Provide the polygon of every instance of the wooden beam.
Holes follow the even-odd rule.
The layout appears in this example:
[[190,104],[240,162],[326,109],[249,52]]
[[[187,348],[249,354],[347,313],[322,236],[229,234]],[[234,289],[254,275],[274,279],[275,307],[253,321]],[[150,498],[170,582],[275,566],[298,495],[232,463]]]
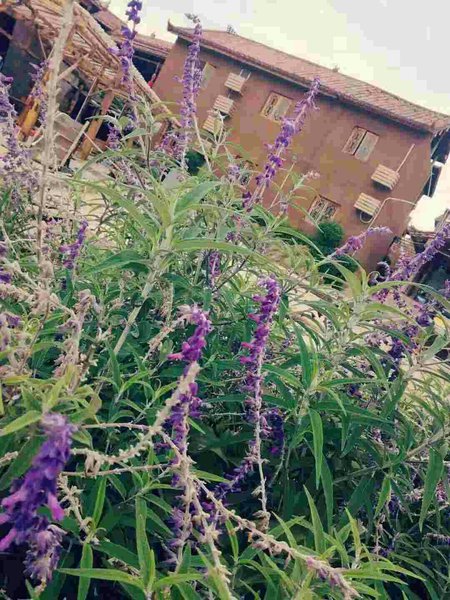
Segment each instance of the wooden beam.
[[[83,160],[87,159],[92,149],[93,143],[100,128],[103,121],[99,119],[94,119],[91,123],[86,133],[86,138],[82,144],[80,154]],[[106,115],[113,101],[115,96],[115,90],[110,90],[104,97],[101,105],[100,116]]]
[[38,119],[40,108],[40,104],[38,100],[28,97],[26,101],[25,106],[17,121],[20,128],[19,135],[19,139],[23,140],[29,137],[34,126],[35,126]]

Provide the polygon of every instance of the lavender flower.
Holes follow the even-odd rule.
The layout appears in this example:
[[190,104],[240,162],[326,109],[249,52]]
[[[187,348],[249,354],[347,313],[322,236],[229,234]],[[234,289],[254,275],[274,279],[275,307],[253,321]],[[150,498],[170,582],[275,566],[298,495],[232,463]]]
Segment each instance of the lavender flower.
[[20,325],[21,321],[20,317],[17,316],[10,313],[0,313],[0,351],[6,350],[10,344],[11,340],[11,335],[10,330],[16,328]]
[[187,18],[194,22],[194,28],[192,42],[189,47],[184,66],[182,81],[183,88],[180,114],[181,128],[175,133],[175,146],[173,150],[173,154],[180,162],[183,168],[187,168],[186,159],[186,153],[192,137],[193,130],[195,125],[196,110],[196,102],[198,94],[200,90],[202,75],[199,58],[200,48],[200,41],[202,34],[202,28],[200,20],[197,15],[187,14]]
[[[172,430],[172,440],[182,455],[187,456],[189,427],[188,418],[198,418],[200,414],[201,401],[198,395],[198,384],[194,381],[189,386],[189,392],[181,394],[179,403],[172,409],[170,417],[163,425],[166,430]],[[206,345],[206,336],[211,330],[211,323],[206,313],[194,305],[193,307],[183,307],[182,309],[187,321],[196,325],[194,332],[182,345],[181,352],[170,354],[166,357],[170,360],[184,361],[186,363],[185,374],[189,369],[191,365],[199,361]],[[191,520],[187,521],[185,515],[181,509],[176,507],[171,517],[171,523],[175,534],[167,546],[172,560],[177,560],[173,551],[184,546],[192,531],[193,526]],[[179,475],[175,474],[172,480],[173,487],[182,487],[186,493],[185,483]],[[187,509],[192,512],[191,516],[195,516],[196,512],[189,502]],[[178,459],[176,458],[171,462],[175,468],[178,464]],[[183,493],[179,498],[183,504]]]
[[16,189],[21,187],[30,192],[34,190],[37,184],[37,178],[33,171],[29,169],[30,155],[29,151],[24,150],[18,141],[16,124],[17,114],[15,109],[9,98],[9,94],[10,86],[13,80],[11,77],[7,77],[0,73],[0,125],[2,130],[2,134],[7,151],[4,155],[0,157],[0,174],[6,187]]
[[315,108],[315,99],[318,93],[320,83],[318,78],[314,79],[308,92],[302,100],[296,104],[293,118],[284,118],[282,122],[281,129],[273,145],[269,145],[269,153],[262,173],[256,176],[256,182],[257,184],[253,194],[245,196],[243,205],[246,211],[250,211],[255,203],[259,203],[261,200],[265,191],[284,162],[282,156],[291,143],[294,136],[300,132],[303,128],[307,115],[310,110]]
[[187,369],[190,364],[197,361],[201,358],[202,352],[206,344],[205,336],[211,331],[211,324],[207,314],[195,305],[192,307],[183,307],[182,312],[187,315],[188,322],[195,324],[196,328],[193,334],[187,341],[183,342],[181,351],[177,353],[169,354],[167,358],[170,360],[181,360],[187,362]]
[[220,259],[221,259],[219,251],[211,251],[208,255],[208,267],[209,283],[211,287],[215,286],[216,279],[220,276],[221,272],[220,263]]
[[276,408],[268,410],[262,417],[263,425],[263,431],[262,429],[263,437],[271,441],[270,452],[273,456],[279,456],[282,452],[284,444],[284,421],[280,410]]
[[114,125],[110,123],[108,126],[108,131],[106,143],[108,149],[115,150],[120,150],[120,132],[118,128]]
[[110,51],[115,56],[119,57],[122,70],[122,84],[126,86],[133,100],[134,96],[132,69],[133,63],[132,61],[134,54],[133,42],[136,35],[136,27],[140,22],[140,12],[142,9],[142,0],[130,0],[127,5],[126,14],[128,18],[128,23],[121,28],[121,32],[124,37],[119,49],[111,48]]
[[50,523],[48,519],[37,511],[46,505],[50,510],[52,518],[57,521],[61,521],[65,515],[57,499],[57,479],[69,459],[71,442],[74,427],[68,423],[65,417],[59,414],[45,414],[42,419],[41,423],[47,439],[34,459],[31,467],[22,479],[14,481],[10,490],[10,495],[3,499],[1,504],[5,512],[0,515],[0,524],[9,524],[11,528],[7,535],[0,541],[0,551],[5,551],[13,544],[18,545],[27,544],[26,568],[29,575],[35,579],[45,583],[49,581],[58,562],[63,531]]
[[77,259],[79,255],[84,242],[86,237],[86,231],[89,223],[85,220],[83,220],[77,235],[76,241],[69,245],[61,245],[59,249],[60,251],[65,257],[63,261],[63,265],[69,270],[73,270]]
[[433,259],[437,252],[445,246],[450,236],[450,223],[447,223],[427,245],[423,252],[417,254],[413,257],[404,257],[400,260],[396,270],[390,275],[389,280],[400,281],[408,281],[412,276],[417,274],[420,269],[431,260]]
[[248,317],[257,323],[257,327],[255,331],[253,339],[250,343],[244,342],[240,345],[249,350],[249,355],[240,357],[240,362],[246,366],[247,372],[245,383],[245,389],[248,393],[246,402],[249,413],[249,419],[254,422],[256,418],[261,418],[254,412],[259,410],[262,402],[261,393],[262,378],[261,371],[272,321],[277,310],[280,300],[280,288],[278,282],[274,279],[270,277],[262,281],[260,285],[268,290],[266,295],[254,295],[253,300],[261,305],[258,314],[251,313]]
[[39,103],[40,109],[40,117],[41,123],[44,123],[46,119],[47,107],[47,96],[44,84],[44,80],[46,72],[49,66],[49,60],[43,60],[40,65],[32,64],[33,71],[31,76],[34,86],[30,94],[30,97]]
[[351,236],[344,245],[337,249],[335,251],[330,257],[337,257],[342,256],[348,254],[352,254],[356,252],[362,248],[367,238],[374,235],[385,234],[392,234],[391,230],[387,227],[369,227],[366,231],[356,236]]

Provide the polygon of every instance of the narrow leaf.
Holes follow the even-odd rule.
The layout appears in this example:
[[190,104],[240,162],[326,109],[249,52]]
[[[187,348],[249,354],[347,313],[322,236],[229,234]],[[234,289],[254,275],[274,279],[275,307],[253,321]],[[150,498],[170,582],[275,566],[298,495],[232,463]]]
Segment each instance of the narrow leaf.
[[[82,554],[80,562],[80,569],[91,569],[93,564],[93,552],[91,547],[89,543],[85,542],[83,546]],[[78,587],[77,600],[85,600],[87,597],[90,585],[90,578],[84,577],[80,579]]]
[[314,456],[315,460],[316,474],[316,488],[318,488],[320,482],[322,469],[323,451],[323,428],[322,421],[320,415],[317,411],[311,409],[309,412],[311,422],[313,437]]
[[40,420],[42,415],[39,411],[31,410],[17,418],[0,430],[0,436],[5,436],[20,430]]
[[419,528],[421,532],[426,518],[428,509],[435,495],[436,487],[442,475],[444,467],[442,456],[439,452],[432,448],[430,448],[429,457],[429,461],[425,479],[424,489],[419,521]]

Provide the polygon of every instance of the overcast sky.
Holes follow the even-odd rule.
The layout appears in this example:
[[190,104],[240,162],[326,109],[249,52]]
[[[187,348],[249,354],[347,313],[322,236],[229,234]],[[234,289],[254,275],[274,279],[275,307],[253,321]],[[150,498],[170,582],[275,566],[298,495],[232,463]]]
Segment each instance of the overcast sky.
[[[239,34],[329,67],[339,66],[341,72],[374,84],[414,102],[450,115],[450,72],[448,68],[448,24],[450,20],[450,0],[312,0],[308,2],[300,0],[144,0],[142,24],[138,27],[141,33],[152,33],[169,40],[175,39],[167,31],[168,18],[180,26],[187,23],[183,13],[192,12],[199,14],[205,28],[224,28],[230,23]],[[446,166],[438,192],[432,200],[433,206],[420,207],[414,220],[424,227],[432,225],[434,216],[450,205],[450,165]],[[124,16],[126,0],[111,0],[110,8],[120,16]]]

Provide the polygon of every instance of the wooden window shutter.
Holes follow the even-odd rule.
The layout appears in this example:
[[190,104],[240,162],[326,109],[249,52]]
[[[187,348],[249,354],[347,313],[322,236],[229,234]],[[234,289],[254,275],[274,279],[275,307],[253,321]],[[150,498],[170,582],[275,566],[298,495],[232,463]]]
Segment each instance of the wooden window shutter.
[[362,161],[367,161],[375,146],[378,140],[378,136],[370,132],[366,132],[366,133],[355,153],[355,157]]
[[279,96],[278,99],[274,112],[273,116],[276,121],[280,120],[285,116],[288,111],[291,104],[291,100],[282,96]]
[[209,82],[215,71],[215,67],[207,62],[206,62],[203,67],[202,73],[201,88],[204,89],[208,86]]
[[366,132],[365,128],[355,127],[343,148],[343,153],[355,154],[356,150],[363,139]]

